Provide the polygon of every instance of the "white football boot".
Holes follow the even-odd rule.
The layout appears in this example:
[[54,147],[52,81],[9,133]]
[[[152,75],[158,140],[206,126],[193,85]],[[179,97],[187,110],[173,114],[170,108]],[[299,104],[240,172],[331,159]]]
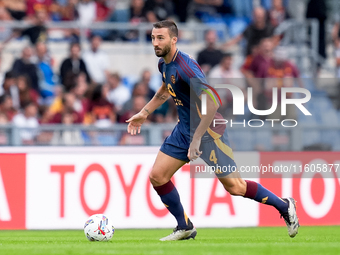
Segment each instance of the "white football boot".
[[177,226],[170,235],[160,239],[160,241],[171,241],[184,240],[193,239],[196,237],[197,233],[197,232],[191,221],[188,218],[188,226],[186,229],[182,229]]
[[296,209],[296,201],[292,198],[284,198],[283,200],[288,203],[288,208],[287,212],[281,213],[281,217],[283,217],[287,226],[288,231],[289,235],[291,238],[295,237],[298,232],[299,224],[299,220],[297,216]]

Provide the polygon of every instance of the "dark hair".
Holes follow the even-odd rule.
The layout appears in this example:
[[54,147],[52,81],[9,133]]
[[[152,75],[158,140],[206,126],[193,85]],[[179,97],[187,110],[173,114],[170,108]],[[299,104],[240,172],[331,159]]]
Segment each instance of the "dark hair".
[[5,94],[4,94],[0,96],[0,105],[4,103],[7,97],[11,97],[9,95]]
[[99,101],[102,97],[102,93],[103,85],[97,85],[92,92],[92,94],[91,101],[94,102]]
[[157,22],[153,24],[153,27],[156,28],[168,28],[169,30],[170,37],[178,37],[178,30],[177,26],[175,22],[170,20],[163,20],[158,22]]
[[21,107],[24,109],[25,109],[30,106],[33,105],[35,106],[34,102],[28,100],[28,101],[23,102]]
[[5,73],[5,77],[3,78],[7,79],[16,78],[16,75],[13,71],[9,71]]

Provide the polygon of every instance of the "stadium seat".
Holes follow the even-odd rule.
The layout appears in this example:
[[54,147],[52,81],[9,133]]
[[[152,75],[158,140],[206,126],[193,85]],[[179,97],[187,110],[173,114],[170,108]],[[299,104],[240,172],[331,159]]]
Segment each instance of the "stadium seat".
[[244,17],[245,18],[237,17],[226,16],[225,15],[224,20],[228,28],[229,36],[232,38],[242,33],[246,28],[250,22],[250,21],[248,18]]

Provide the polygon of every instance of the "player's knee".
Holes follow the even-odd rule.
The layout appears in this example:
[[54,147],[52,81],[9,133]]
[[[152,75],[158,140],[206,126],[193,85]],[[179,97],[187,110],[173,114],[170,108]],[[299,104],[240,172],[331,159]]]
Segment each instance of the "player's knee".
[[237,186],[233,186],[231,187],[227,187],[226,189],[231,195],[236,196],[241,196],[242,194],[240,190]]
[[236,196],[244,196],[244,195],[246,191],[246,183],[242,180],[238,181],[236,181],[231,184],[232,185],[224,186],[225,188],[231,195]]
[[160,186],[168,182],[169,180],[168,181],[165,177],[160,174],[156,173],[152,171],[149,176],[149,179],[152,185],[155,186]]

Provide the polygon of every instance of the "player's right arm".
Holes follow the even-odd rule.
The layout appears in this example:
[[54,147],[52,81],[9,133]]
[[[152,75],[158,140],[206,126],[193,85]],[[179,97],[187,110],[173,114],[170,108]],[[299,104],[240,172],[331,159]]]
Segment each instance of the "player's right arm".
[[125,122],[129,123],[127,129],[128,133],[132,134],[130,135],[135,135],[140,133],[141,127],[149,115],[153,112],[165,102],[170,96],[170,95],[166,86],[164,82],[163,82],[161,87],[158,90],[152,99],[145,105],[141,111],[133,116],[128,120]]

